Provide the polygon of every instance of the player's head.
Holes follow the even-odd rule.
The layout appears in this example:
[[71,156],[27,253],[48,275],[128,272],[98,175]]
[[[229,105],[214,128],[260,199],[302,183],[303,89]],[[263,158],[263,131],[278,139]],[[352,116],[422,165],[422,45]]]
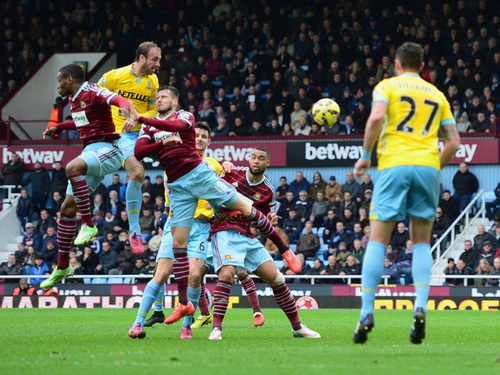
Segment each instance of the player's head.
[[203,156],[211,140],[210,135],[210,128],[205,124],[201,122],[197,122],[195,126],[196,136],[196,150]]
[[154,74],[156,69],[160,67],[161,53],[161,49],[153,42],[142,42],[138,47],[136,51],[136,62],[139,66],[142,75],[147,75]]
[[270,152],[266,147],[262,147],[258,146],[260,147],[255,147],[252,151],[249,162],[249,170],[252,175],[258,176],[263,174],[270,163]]
[[395,67],[398,74],[408,70],[420,72],[424,65],[423,60],[423,48],[419,44],[411,42],[405,42],[398,48],[396,52],[395,63]]
[[177,108],[179,99],[179,91],[173,86],[162,86],[158,89],[156,98],[157,102],[157,111],[162,115],[168,113]]
[[60,69],[57,75],[57,79],[58,83],[57,88],[59,95],[64,96],[64,97],[75,93],[84,81],[84,72],[81,66],[76,64],[70,64],[65,66]]

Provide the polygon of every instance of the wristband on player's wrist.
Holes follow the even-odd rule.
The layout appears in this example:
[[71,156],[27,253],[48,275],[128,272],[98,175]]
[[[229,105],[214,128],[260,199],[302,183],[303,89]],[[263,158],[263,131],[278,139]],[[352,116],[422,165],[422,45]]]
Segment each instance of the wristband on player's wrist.
[[371,160],[372,151],[367,151],[366,149],[362,149],[364,150],[362,151],[360,159],[365,161],[370,160]]

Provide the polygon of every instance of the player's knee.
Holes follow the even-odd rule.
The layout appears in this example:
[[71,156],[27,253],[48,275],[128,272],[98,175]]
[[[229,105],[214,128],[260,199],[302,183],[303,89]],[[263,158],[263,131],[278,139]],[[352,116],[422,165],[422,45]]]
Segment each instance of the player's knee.
[[140,162],[136,160],[135,161],[130,163],[127,171],[129,175],[132,180],[138,182],[142,182],[144,179],[144,168]]
[[77,206],[73,198],[70,199],[66,198],[61,207],[61,215],[64,216],[68,217],[72,217],[76,216],[77,210]]
[[248,276],[248,272],[244,269],[237,269],[236,273],[239,280],[243,280]]
[[285,284],[286,281],[284,276],[278,269],[276,277],[273,281],[273,282],[275,285],[273,286],[279,286]]
[[80,159],[75,159],[70,162],[67,165],[65,169],[67,176],[71,176],[77,174],[84,174],[86,171],[86,164]]
[[219,272],[218,277],[219,281],[231,284],[231,286],[234,282],[234,278],[235,272],[233,267],[223,267]]

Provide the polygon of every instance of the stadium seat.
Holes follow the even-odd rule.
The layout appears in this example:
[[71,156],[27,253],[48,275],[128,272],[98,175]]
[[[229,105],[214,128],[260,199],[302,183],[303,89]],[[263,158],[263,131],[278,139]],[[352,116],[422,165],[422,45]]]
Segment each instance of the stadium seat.
[[222,84],[222,82],[220,81],[212,81],[212,85],[216,87],[220,87]]
[[123,278],[123,284],[130,284],[131,282],[131,278]]
[[290,244],[289,247],[295,254],[297,246],[296,244]]
[[107,283],[110,284],[122,284],[123,282],[123,278],[119,277],[115,277],[117,278],[111,278],[107,279]]

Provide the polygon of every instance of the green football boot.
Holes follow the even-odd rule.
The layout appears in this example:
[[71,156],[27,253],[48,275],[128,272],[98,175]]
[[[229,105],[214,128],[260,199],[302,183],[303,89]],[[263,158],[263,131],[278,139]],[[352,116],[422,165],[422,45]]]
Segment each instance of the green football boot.
[[68,277],[73,275],[74,271],[72,267],[68,266],[67,268],[61,270],[56,268],[52,273],[49,278],[43,281],[40,285],[41,288],[50,288],[64,279]]

